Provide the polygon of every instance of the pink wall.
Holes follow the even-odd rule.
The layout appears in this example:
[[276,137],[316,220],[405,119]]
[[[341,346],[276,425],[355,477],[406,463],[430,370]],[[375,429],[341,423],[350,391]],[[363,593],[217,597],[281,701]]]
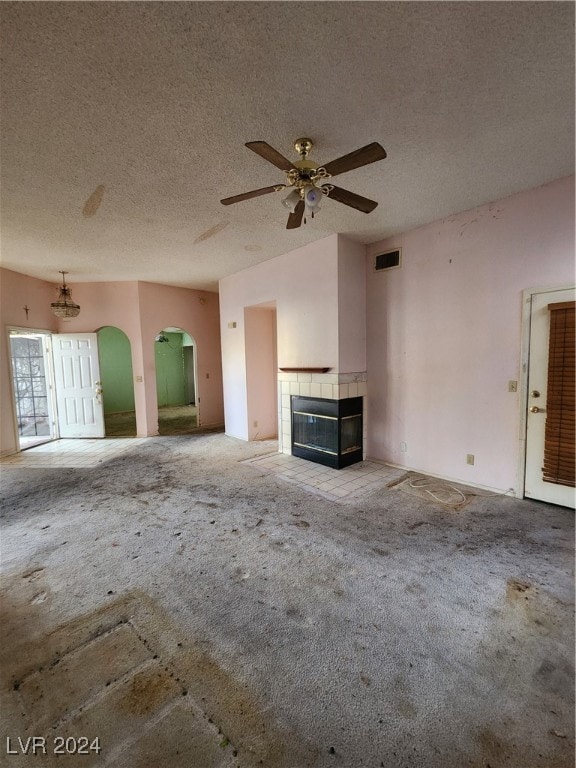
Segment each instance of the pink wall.
[[[262,403],[248,389],[255,385],[255,377],[247,367],[249,330],[245,325],[244,309],[255,305],[274,302],[277,309],[277,366],[294,368],[327,367],[331,373],[362,372],[366,370],[366,317],[365,246],[351,241],[340,235],[333,235],[220,280],[220,293],[226,433],[244,439],[254,439],[254,421],[261,421]],[[237,327],[228,327],[235,322]]]
[[277,437],[278,430],[278,415],[276,327],[276,309],[268,307],[249,307],[244,310],[246,356],[247,407],[251,417],[248,426],[248,439],[253,440]]
[[[0,337],[0,453],[13,453],[17,448],[11,381],[8,331],[8,327],[15,327],[56,332],[58,327],[57,319],[50,310],[50,303],[57,300],[57,287],[47,282],[4,269],[0,269],[0,322],[2,329]],[[28,319],[23,308],[29,306]]]
[[[51,311],[50,304],[58,299],[57,285],[12,271],[0,268],[0,295],[1,303],[0,310],[3,322],[18,327],[56,331],[58,326],[58,320]],[[28,319],[23,308],[26,304],[29,308]]]
[[223,397],[218,295],[214,293],[139,282],[140,316],[144,358],[144,376],[154,382],[154,395],[148,399],[149,419],[157,415],[154,356],[154,338],[161,329],[171,326],[181,328],[191,335],[196,344],[197,385],[196,400],[198,405],[199,423],[204,426],[223,424]]
[[[521,443],[519,394],[508,392],[508,380],[521,381],[521,339],[522,291],[528,288],[574,284],[574,176],[459,214],[369,246],[367,252],[368,420],[368,454],[375,458],[444,477],[503,490],[517,488]],[[377,253],[401,246],[402,268],[379,273],[373,272],[373,258]],[[475,466],[466,465],[466,454],[475,454]]]
[[366,293],[365,246],[338,235],[338,294],[337,298],[338,316],[339,373],[362,372],[366,370]]
[[153,417],[147,419],[145,392],[153,384],[154,390],[150,397],[155,396],[155,378],[149,376],[141,382],[136,383],[136,377],[142,375],[142,340],[140,326],[138,281],[129,282],[70,283],[73,300],[80,305],[81,311],[78,317],[61,322],[60,332],[69,333],[94,332],[106,325],[119,328],[128,336],[131,346],[133,372],[135,378],[134,389],[138,436],[157,435],[157,418],[155,425]]
[[[132,363],[135,380],[135,398],[138,434],[142,436],[158,434],[157,402],[154,348],[154,337],[164,328],[173,326],[182,329],[191,335],[196,343],[197,380],[197,397],[200,425],[223,424],[221,357],[219,334],[218,294],[144,282],[119,282],[115,283],[85,283],[72,286],[74,299],[83,309],[78,317],[67,322],[65,330],[69,332],[94,331],[106,324],[121,328],[128,336],[132,346]],[[143,381],[136,381],[140,375]]]
[[[220,307],[224,386],[224,401],[226,434],[249,440],[249,425],[256,417],[249,410],[246,383],[246,360],[244,308],[275,301],[277,309],[277,366],[294,367],[326,366],[338,370],[338,314],[337,303],[338,281],[338,235],[332,235],[323,239],[220,280]],[[235,322],[236,328],[228,327]]]
[[[154,351],[154,338],[160,329],[171,326],[181,328],[190,334],[195,341],[198,379],[199,419],[202,426],[223,424],[223,405],[218,295],[213,293],[140,282],[88,283],[70,283],[73,299],[82,307],[79,316],[67,321],[58,320],[51,314],[50,303],[56,299],[57,286],[2,269],[1,319],[2,327],[19,326],[64,333],[93,332],[106,325],[118,327],[126,333],[131,343],[134,378],[142,376],[142,382],[135,381],[135,398],[138,434],[142,436],[158,434],[158,429]],[[13,413],[7,352],[7,340],[5,331],[2,337],[2,372],[0,402],[3,414]],[[12,419],[2,418],[1,452],[12,452],[17,448]],[[22,308],[26,302],[32,308],[27,324]]]

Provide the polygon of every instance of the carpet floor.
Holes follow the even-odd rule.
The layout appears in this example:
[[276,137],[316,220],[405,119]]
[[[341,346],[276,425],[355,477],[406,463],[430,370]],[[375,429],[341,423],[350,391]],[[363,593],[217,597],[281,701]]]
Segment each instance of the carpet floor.
[[[158,408],[158,426],[160,435],[167,435],[188,434],[198,429],[197,407],[193,405],[186,405],[182,406],[167,406]],[[105,433],[107,437],[116,437],[120,436],[131,437],[136,436],[136,416],[135,412],[105,414]]]
[[0,651],[2,725],[0,763],[7,766],[179,768],[572,768],[574,761],[573,511],[507,496],[467,495],[465,505],[448,506],[438,491],[427,497],[403,492],[403,482],[374,485],[367,494],[336,500],[288,481],[251,459],[274,452],[275,442],[247,443],[215,433],[143,439],[96,465],[49,467],[2,464]]

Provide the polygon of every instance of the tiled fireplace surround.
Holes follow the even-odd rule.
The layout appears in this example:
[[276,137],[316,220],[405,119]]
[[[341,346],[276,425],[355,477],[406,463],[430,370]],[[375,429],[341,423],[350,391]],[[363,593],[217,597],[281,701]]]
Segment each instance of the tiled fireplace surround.
[[366,458],[366,448],[367,442],[366,427],[367,423],[366,412],[367,379],[366,372],[338,373],[285,372],[279,371],[278,378],[279,423],[278,434],[278,451],[285,454],[291,454],[291,395],[339,400],[351,397],[363,397],[363,457]]

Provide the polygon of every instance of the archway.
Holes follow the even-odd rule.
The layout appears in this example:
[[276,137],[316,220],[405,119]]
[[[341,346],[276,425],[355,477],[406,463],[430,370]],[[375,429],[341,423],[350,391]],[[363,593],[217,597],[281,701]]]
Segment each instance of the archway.
[[136,436],[136,422],[131,347],[130,341],[126,334],[119,328],[111,326],[105,326],[97,331],[100,369],[106,436]]
[[181,328],[166,327],[155,336],[155,356],[159,435],[187,434],[195,430],[199,426],[196,378],[196,346],[193,337]]

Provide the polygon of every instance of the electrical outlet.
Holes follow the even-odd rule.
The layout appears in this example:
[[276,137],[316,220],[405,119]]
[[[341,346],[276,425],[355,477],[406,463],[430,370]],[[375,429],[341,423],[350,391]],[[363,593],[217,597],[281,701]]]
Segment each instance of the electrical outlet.
[[253,427],[256,428],[258,427],[258,421],[256,420],[254,421],[253,422]]
[[407,452],[407,443],[403,441],[400,444],[400,448],[401,452]]
[[517,381],[511,380],[508,383],[508,391],[511,392],[517,392]]
[[475,458],[474,455],[470,454],[467,454],[466,459],[467,464],[470,465],[474,465]]

